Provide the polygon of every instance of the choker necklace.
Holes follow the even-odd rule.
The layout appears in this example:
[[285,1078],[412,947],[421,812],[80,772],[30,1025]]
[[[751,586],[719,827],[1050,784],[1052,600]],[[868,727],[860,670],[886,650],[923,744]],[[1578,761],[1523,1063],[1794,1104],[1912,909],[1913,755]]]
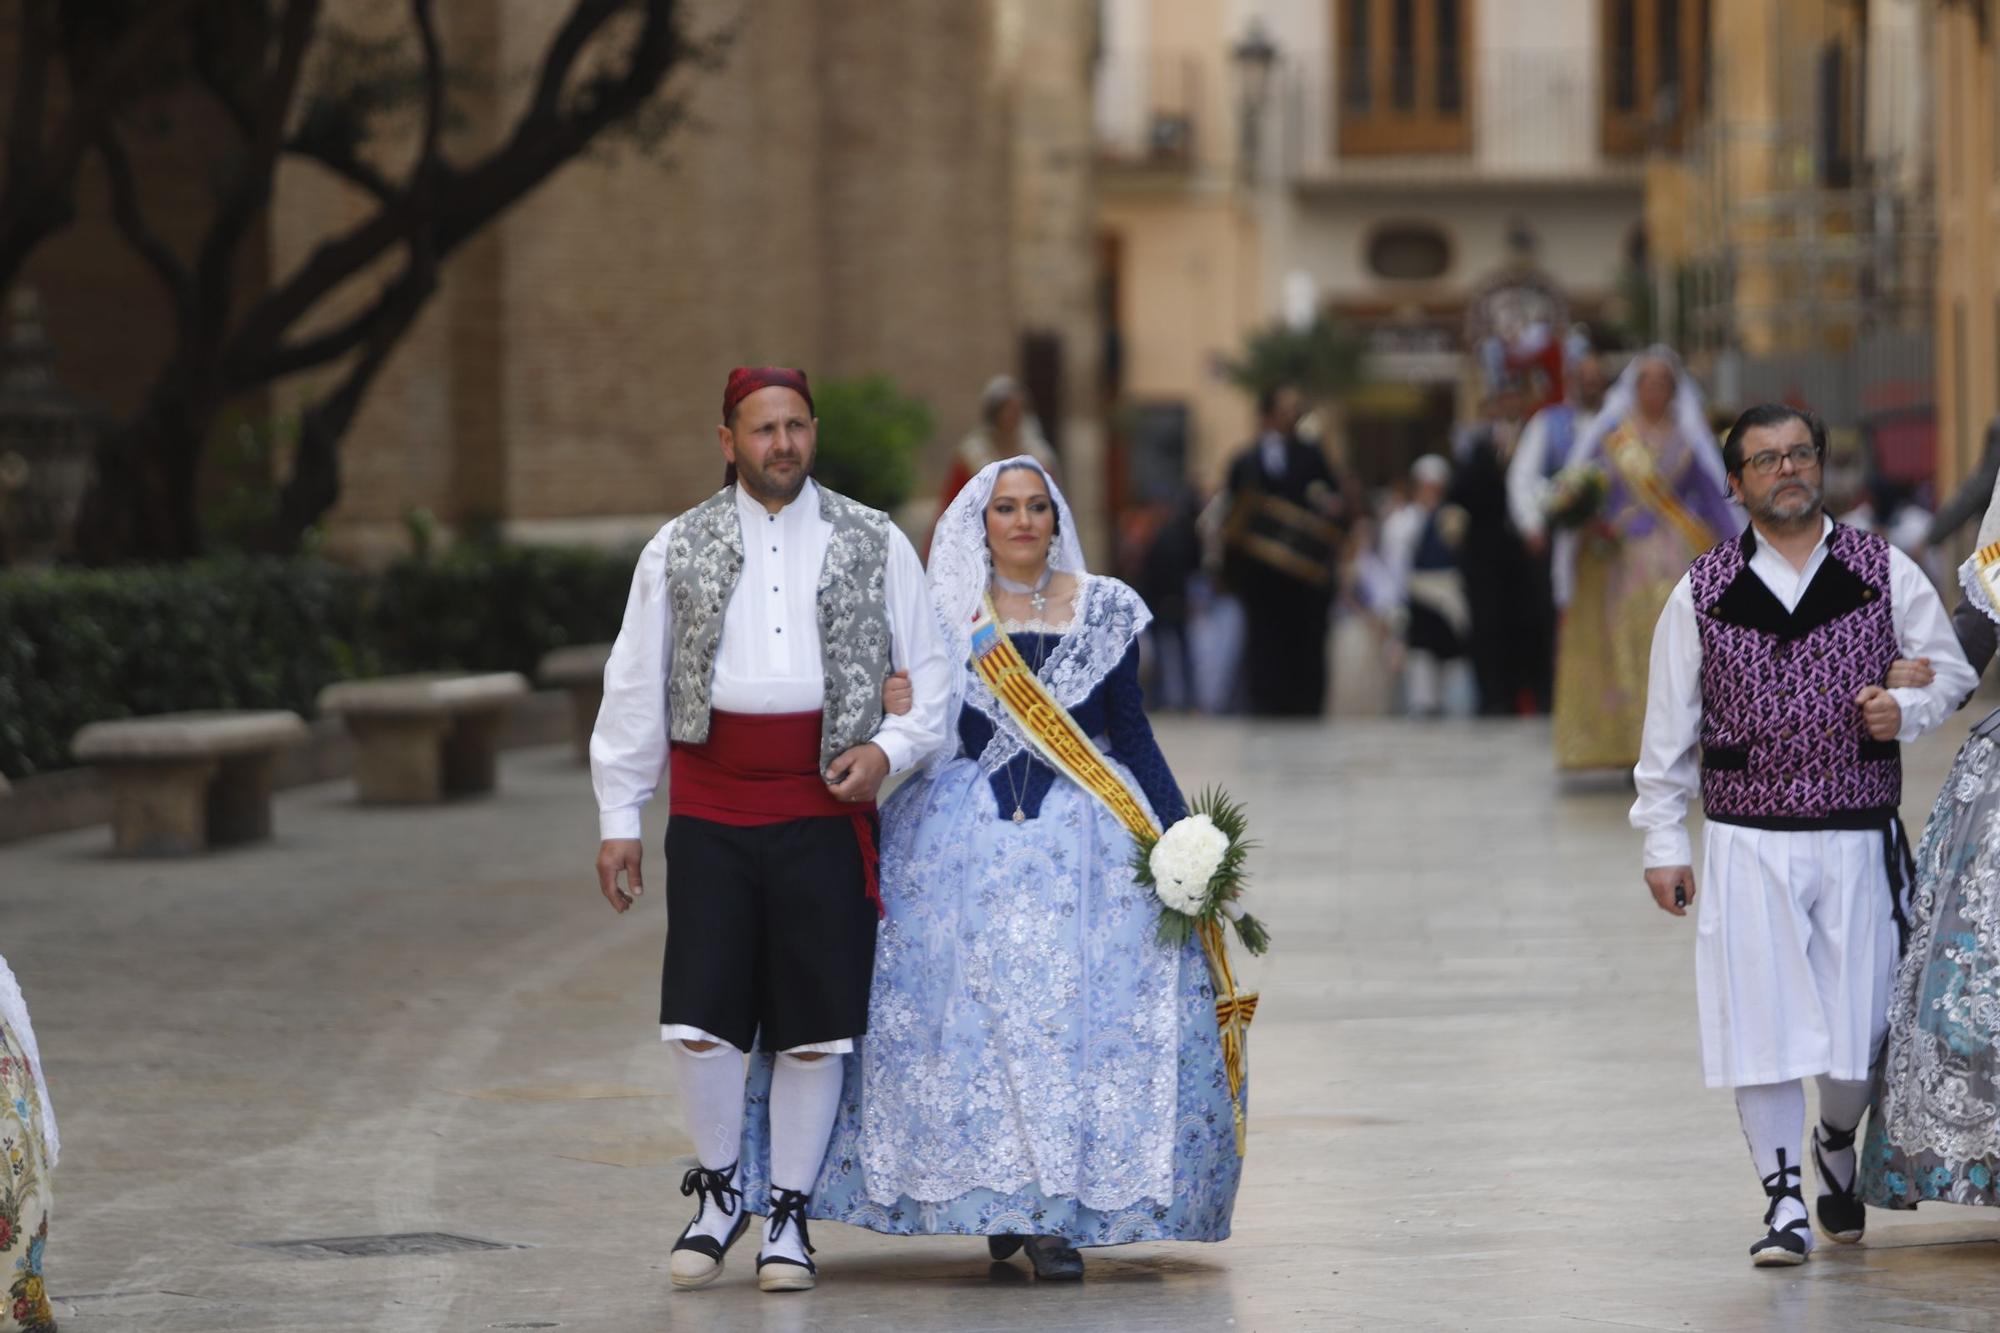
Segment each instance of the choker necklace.
[[1012,594],[1028,596],[1038,619],[1046,610],[1046,590],[1050,583],[1054,572],[1052,565],[1045,564],[1039,578],[1032,584],[1016,581],[1000,573],[997,568],[993,570],[993,579],[1002,590]]

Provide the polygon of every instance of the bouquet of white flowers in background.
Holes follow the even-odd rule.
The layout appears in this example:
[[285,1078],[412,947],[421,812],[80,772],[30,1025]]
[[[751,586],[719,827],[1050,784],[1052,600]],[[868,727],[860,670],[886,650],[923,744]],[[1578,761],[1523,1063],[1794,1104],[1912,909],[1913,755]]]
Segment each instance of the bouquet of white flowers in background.
[[1248,851],[1256,845],[1246,838],[1247,822],[1243,806],[1218,788],[1205,790],[1190,807],[1190,814],[1156,838],[1136,838],[1133,870],[1140,883],[1152,888],[1162,904],[1158,935],[1161,942],[1179,948],[1192,938],[1198,924],[1224,918],[1232,922],[1243,945],[1252,955],[1261,955],[1269,948],[1269,932],[1258,919],[1244,911],[1239,901],[1247,881],[1245,867]]
[[1606,503],[1610,482],[1602,468],[1592,463],[1578,463],[1563,468],[1551,480],[1542,502],[1542,510],[1550,525],[1558,528],[1581,529],[1596,519]]

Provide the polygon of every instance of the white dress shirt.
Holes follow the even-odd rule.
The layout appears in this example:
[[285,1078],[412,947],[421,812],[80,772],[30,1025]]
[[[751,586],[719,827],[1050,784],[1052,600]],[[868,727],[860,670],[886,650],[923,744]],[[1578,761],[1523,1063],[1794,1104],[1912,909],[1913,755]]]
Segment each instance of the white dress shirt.
[[[1646,714],[1640,760],[1633,773],[1638,795],[1629,815],[1632,826],[1645,832],[1645,868],[1692,865],[1691,844],[1683,823],[1690,798],[1700,789],[1697,749],[1701,727],[1701,642],[1689,576],[1681,577],[1659,619],[1652,644]],[[1940,597],[1920,568],[1898,549],[1889,548],[1892,619],[1902,658],[1929,658],[1936,676],[1929,687],[1891,689],[1903,719],[1896,740],[1907,744],[1941,724],[1976,687],[1978,679],[1964,657]],[[1795,569],[1785,556],[1752,535],[1756,548],[1748,567],[1789,611],[1794,610],[1825,559],[1833,522],[1825,519],[1821,539],[1803,569]]]
[[[1522,537],[1532,538],[1546,532],[1547,522],[1542,506],[1549,489],[1549,480],[1544,474],[1549,447],[1549,412],[1545,410],[1536,413],[1524,427],[1508,466],[1506,485],[1509,514]],[[1597,413],[1577,406],[1573,411],[1569,461],[1573,461],[1576,449],[1594,424]]]
[[[738,487],[736,504],[744,551],[743,569],[726,609],[712,685],[711,707],[723,711],[756,714],[813,712],[824,700],[824,665],[818,627],[818,584],[833,526],[821,515],[818,488],[809,479],[798,498],[774,515]],[[639,557],[622,626],[605,670],[604,695],[589,748],[603,839],[641,838],[641,810],[659,785],[669,751],[667,687],[672,665],[672,612],[666,596],[665,557],[677,518],[656,533]],[[906,769],[944,744],[948,666],[934,624],[920,560],[905,536],[890,528],[885,593],[894,668],[909,671],[915,700],[909,714],[886,716],[872,740],[888,756],[892,774]]]

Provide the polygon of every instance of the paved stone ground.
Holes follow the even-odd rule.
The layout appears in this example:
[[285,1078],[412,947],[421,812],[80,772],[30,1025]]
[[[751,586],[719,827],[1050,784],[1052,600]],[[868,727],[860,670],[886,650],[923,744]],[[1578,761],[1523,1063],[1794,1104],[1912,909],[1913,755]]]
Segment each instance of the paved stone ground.
[[[1949,1207],[1875,1220],[1870,1242],[1779,1275],[1747,1265],[1763,1204],[1726,1095],[1701,1089],[1693,1016],[1690,927],[1657,913],[1640,889],[1623,791],[1558,792],[1542,725],[1350,723],[1321,727],[1173,721],[1162,734],[1186,785],[1222,780],[1250,802],[1265,847],[1254,868],[1279,952],[1250,970],[1264,997],[1253,1040],[1254,1130],[1233,1240],[1094,1253],[1082,1286],[1036,1288],[1018,1263],[990,1267],[975,1241],[892,1240],[829,1225],[816,1232],[826,1280],[808,1296],[760,1296],[741,1261],[716,1289],[671,1293],[663,1257],[686,1212],[675,1189],[684,1142],[652,1019],[663,918],[657,890],[624,921],[603,906],[588,872],[596,835],[587,781],[557,747],[507,755],[498,798],[430,811],[360,810],[343,782],[281,795],[275,843],[191,862],[116,862],[102,828],[0,848],[0,940],[33,1005],[65,1134],[49,1273],[67,1333],[125,1330],[798,1329],[1986,1329],[2000,1307],[2000,1216]],[[251,1247],[256,1242],[430,1230],[527,1247],[438,1256],[303,1260]],[[1908,787],[1919,819],[1963,727],[1916,749]]]

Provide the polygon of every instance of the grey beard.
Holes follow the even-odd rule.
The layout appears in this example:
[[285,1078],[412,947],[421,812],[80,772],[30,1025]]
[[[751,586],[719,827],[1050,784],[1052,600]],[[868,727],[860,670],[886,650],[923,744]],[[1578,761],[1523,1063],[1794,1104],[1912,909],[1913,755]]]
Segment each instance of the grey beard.
[[1782,513],[1777,508],[1777,502],[1785,492],[1775,492],[1767,497],[1751,511],[1755,517],[1768,527],[1783,529],[1802,526],[1811,521],[1816,521],[1819,516],[1823,500],[1823,489],[1807,486],[1799,494],[1810,498],[1810,505],[1800,513]]

